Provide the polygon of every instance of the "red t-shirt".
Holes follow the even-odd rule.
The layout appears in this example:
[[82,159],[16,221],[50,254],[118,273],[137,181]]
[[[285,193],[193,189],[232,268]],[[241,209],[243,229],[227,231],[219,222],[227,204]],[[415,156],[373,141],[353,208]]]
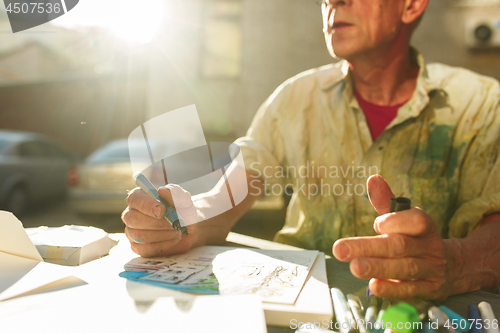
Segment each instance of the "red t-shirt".
[[355,96],[368,122],[371,133],[373,140],[377,140],[376,139],[396,116],[399,108],[407,102],[398,105],[392,106],[382,106],[370,103],[362,98],[357,91],[354,91]]

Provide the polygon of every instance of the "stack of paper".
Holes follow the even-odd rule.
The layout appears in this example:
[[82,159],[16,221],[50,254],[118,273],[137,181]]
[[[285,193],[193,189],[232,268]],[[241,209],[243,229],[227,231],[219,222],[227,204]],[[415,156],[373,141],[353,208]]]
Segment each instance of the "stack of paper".
[[87,226],[66,225],[66,226],[55,228],[42,227],[25,229],[29,237],[43,258],[44,261],[52,263],[70,266],[77,266],[96,259],[108,254],[110,249],[118,243],[114,240],[110,239],[104,230]]
[[84,284],[85,282],[71,275],[71,271],[67,267],[45,263],[23,228],[22,224],[11,212],[0,211],[0,301],[15,297],[38,292],[60,288],[65,285],[73,285]]

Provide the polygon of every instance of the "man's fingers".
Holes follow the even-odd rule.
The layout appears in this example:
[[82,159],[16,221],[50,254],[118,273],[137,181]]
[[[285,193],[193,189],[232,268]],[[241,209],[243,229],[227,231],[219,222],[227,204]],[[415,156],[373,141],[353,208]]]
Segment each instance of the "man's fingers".
[[174,209],[176,205],[179,209],[179,215],[185,218],[186,225],[190,224],[190,234],[186,236],[182,236],[180,232],[173,229],[171,225],[163,216],[165,210],[165,206],[147,194],[139,188],[132,190],[129,194],[127,201],[128,207],[122,212],[122,219],[126,226],[125,231],[126,236],[130,241],[132,250],[143,257],[152,257],[165,256],[180,253],[184,253],[192,247],[195,240],[192,231],[197,227],[191,224],[198,222],[198,217],[196,208],[189,193],[177,185],[169,185],[158,189],[158,194],[170,204]]
[[394,280],[372,279],[369,283],[370,290],[377,296],[383,298],[404,300],[418,296],[428,299],[436,299],[441,297],[437,291],[441,285],[442,281],[435,280],[420,280],[408,281]]
[[373,175],[368,178],[367,183],[367,189],[370,201],[372,205],[379,214],[385,214],[389,213],[389,209],[390,199],[395,197],[386,181],[382,176],[378,175]]
[[191,225],[200,221],[198,217],[198,211],[194,204],[190,193],[178,185],[172,184],[167,185],[158,189],[159,194],[163,199],[164,197],[182,218],[183,218],[186,225]]
[[355,258],[366,258],[370,257],[383,258],[400,258],[408,256],[412,256],[415,257],[424,254],[427,250],[418,239],[400,234],[389,234],[387,235],[383,235],[371,237],[357,237],[341,239],[336,241],[333,247],[333,253],[336,258],[341,261],[350,261]]
[[162,242],[148,243],[140,244],[142,243],[131,242],[131,247],[133,251],[143,257],[153,257],[166,256],[172,254],[172,250],[180,241],[177,237],[172,239],[163,241]]
[[432,266],[430,266],[427,260],[417,258],[407,257],[405,258],[390,259],[368,258],[358,258],[351,261],[350,265],[350,269],[353,275],[361,279],[379,278],[380,279],[392,279],[409,280],[428,277],[432,272]]
[[149,243],[141,243],[131,242],[131,247],[133,251],[143,257],[161,257],[170,255],[175,254],[184,253],[192,248],[194,239],[191,235],[187,235],[189,236],[185,236],[180,240],[176,238],[163,241],[159,242]]
[[434,222],[424,211],[417,207],[412,207],[411,209],[379,216],[375,219],[374,226],[375,231],[380,234],[392,234],[397,233],[412,236],[423,236],[436,231],[436,227]]
[[[158,193],[161,198],[165,199],[174,210],[184,218],[186,225],[192,224],[198,222],[198,217],[197,210],[192,200],[190,193],[178,185],[170,184],[169,185],[158,188]],[[134,210],[152,218],[163,220],[163,217],[165,206],[154,198],[151,197],[139,188],[136,188],[130,192],[127,201],[127,202],[130,211]],[[144,229],[164,229],[149,226]],[[137,229],[137,226],[132,227]]]
[[175,201],[179,201],[178,200],[174,200],[173,196],[172,198],[171,186],[178,186],[180,189],[180,186],[176,185],[166,185],[168,186],[163,186],[158,188],[158,193],[160,197],[164,199],[175,209],[176,209]]
[[129,192],[127,199],[127,204],[130,209],[136,210],[150,217],[154,218],[159,219],[163,217],[163,212],[165,207],[158,201],[147,194],[141,189],[138,187]]
[[173,230],[173,229],[169,222],[165,218],[157,219],[158,218],[148,216],[137,210],[127,207],[122,214],[122,219],[126,226],[130,228],[136,229],[155,230]]
[[171,229],[172,230],[151,230],[135,229],[128,227],[125,228],[125,233],[130,242],[140,243],[139,244],[160,242],[173,240],[174,238],[181,239],[181,234],[179,231]]

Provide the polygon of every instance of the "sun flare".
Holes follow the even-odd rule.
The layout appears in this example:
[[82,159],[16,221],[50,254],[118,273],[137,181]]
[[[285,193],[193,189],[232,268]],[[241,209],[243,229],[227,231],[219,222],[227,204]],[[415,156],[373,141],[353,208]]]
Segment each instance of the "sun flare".
[[59,18],[52,21],[53,24],[69,28],[87,27],[96,26],[106,28],[120,38],[128,42],[141,44],[150,42],[161,25],[165,15],[164,2],[161,0],[148,0],[144,1],[132,0],[87,0],[80,1],[74,9]]

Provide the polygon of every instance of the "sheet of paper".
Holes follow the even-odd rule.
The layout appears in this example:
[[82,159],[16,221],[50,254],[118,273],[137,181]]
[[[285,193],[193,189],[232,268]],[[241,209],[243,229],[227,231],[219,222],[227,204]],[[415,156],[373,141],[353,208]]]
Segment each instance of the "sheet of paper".
[[[34,290],[42,290],[44,285],[51,284],[48,288],[60,288],[62,283],[72,284],[76,278],[67,280],[67,277],[72,273],[71,268],[53,264],[45,263],[36,248],[30,240],[23,227],[21,222],[10,212],[0,211],[0,301],[12,298],[20,295],[24,295]],[[81,279],[80,283],[85,283]]]
[[67,267],[28,259],[0,252],[0,266],[2,274],[0,274],[0,301],[8,299],[41,287],[45,285],[69,276],[71,273],[71,267]]
[[0,302],[0,320],[2,327],[6,327],[9,333],[39,332],[38,331],[57,333],[120,332],[171,332],[194,333],[203,332],[226,333],[261,333],[266,332],[265,320],[260,300],[256,297],[248,295],[223,297],[217,296],[199,296],[194,298],[192,306],[188,311],[183,311],[178,308],[173,297],[159,297],[146,312],[142,313],[137,310],[133,300],[122,290],[118,292],[107,290],[105,286],[86,285],[81,287],[47,294],[38,295],[12,300],[8,302]]
[[[119,275],[123,277],[134,279],[140,282],[144,282],[176,290],[205,294],[219,294],[219,287],[218,282],[213,273],[211,268],[213,259],[222,251],[228,248],[211,246],[194,249],[184,254],[176,255],[165,258],[136,258],[127,263],[125,267],[126,272]],[[139,275],[129,274],[131,272],[141,272],[144,274]]]
[[268,325],[282,326],[289,327],[292,319],[298,322],[323,322],[323,320],[329,321],[333,315],[332,303],[326,273],[325,254],[320,252],[317,257],[304,286],[294,305],[271,303],[263,303],[266,319]]
[[130,279],[178,290],[209,294],[218,293],[226,295],[254,294],[259,296],[263,302],[268,302],[286,304],[294,304],[303,286],[319,251],[287,251],[247,249],[224,247],[206,246],[189,251],[185,254],[172,256],[165,258],[135,258],[124,266],[126,271],[120,275]]
[[[316,258],[308,277],[297,299],[294,304],[286,304],[263,302],[262,306],[265,312],[266,322],[268,325],[289,327],[291,320],[295,320],[299,322],[323,322],[323,320],[329,321],[333,315],[332,303],[326,273],[325,255],[320,252]],[[142,283],[138,283],[131,281],[127,281],[127,291],[131,297],[145,304],[155,300],[159,297],[175,297],[177,306],[181,309],[181,304],[190,304],[190,300],[198,296],[193,293],[182,293],[170,288],[157,288],[158,284]],[[294,252],[301,252],[301,250]]]
[[303,286],[319,251],[295,251],[291,252],[283,251],[259,251],[248,249],[234,249],[219,254],[213,262],[213,271],[219,282],[219,290],[222,295],[233,294],[256,294],[265,302],[287,304],[294,304]]
[[36,248],[32,243],[25,231],[22,224],[12,213],[4,211],[0,211],[0,252],[8,253],[14,255],[38,261],[43,261],[43,260]]
[[37,266],[40,262],[35,260],[19,257],[6,253],[0,252],[0,265],[1,269],[0,280],[0,297],[2,297],[3,292],[10,288],[13,285],[21,278]]
[[197,273],[206,268],[210,265],[210,262],[201,262],[205,265],[200,265],[196,262],[193,263],[189,261],[182,261],[177,263],[167,266],[157,271],[142,278],[144,279],[154,281],[159,281],[167,283],[174,284],[185,281],[191,276]]

